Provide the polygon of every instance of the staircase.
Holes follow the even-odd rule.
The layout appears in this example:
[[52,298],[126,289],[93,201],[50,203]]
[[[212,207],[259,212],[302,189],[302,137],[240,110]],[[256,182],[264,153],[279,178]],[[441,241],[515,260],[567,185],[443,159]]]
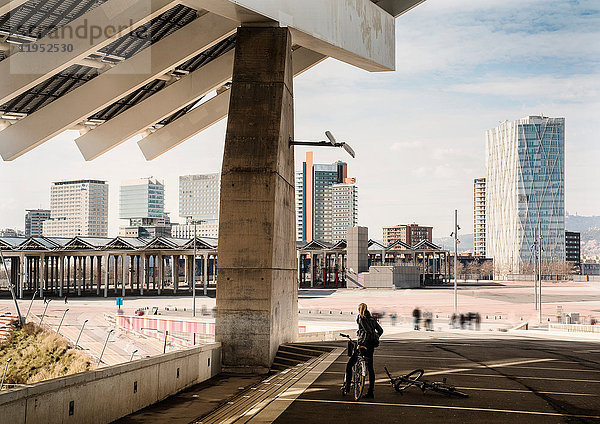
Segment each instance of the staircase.
[[0,341],[1,341],[7,338],[11,331],[11,323],[16,320],[16,318],[10,315],[0,315]]
[[[287,393],[288,402],[293,401],[298,394],[302,392],[342,353],[343,349],[339,348],[306,344],[287,344],[281,346],[271,369],[273,373],[261,382],[236,395],[206,415],[193,421],[194,424],[245,424],[252,421],[255,417],[271,407],[274,400],[279,399],[285,402]],[[265,417],[273,418],[268,420],[264,417],[258,417],[255,422],[264,423],[273,421],[281,412],[281,405],[275,405],[273,409],[280,413],[268,412]],[[284,367],[283,371],[276,371],[280,367]],[[284,365],[290,363],[296,364],[290,366]]]
[[313,358],[318,357],[333,350],[334,347],[315,344],[303,344],[289,343],[280,346],[271,367],[271,372],[275,372],[284,370],[305,362]]

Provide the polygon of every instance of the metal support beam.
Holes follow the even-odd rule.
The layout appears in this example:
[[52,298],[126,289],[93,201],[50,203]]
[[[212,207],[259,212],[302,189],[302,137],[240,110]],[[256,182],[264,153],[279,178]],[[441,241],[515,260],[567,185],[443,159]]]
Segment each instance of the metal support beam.
[[[157,130],[138,142],[139,147],[147,160],[151,160],[173,148],[227,116],[229,106],[230,90],[226,90],[168,125]],[[294,51],[292,63],[294,76],[298,75],[324,60],[326,56],[305,48],[299,48]]]
[[183,107],[193,103],[211,91],[219,87],[231,79],[234,52],[230,51],[214,60],[192,73],[125,111],[108,121],[78,138],[76,142],[86,160],[90,160],[115,147],[158,122],[166,118]]
[[[167,0],[129,1],[117,0],[109,0],[91,10],[68,24],[51,32],[31,45],[65,44],[73,47],[64,51],[56,52],[50,49],[38,49],[34,52],[18,52],[0,62],[0,105],[25,92],[41,82],[60,72],[96,51],[104,47],[173,7],[180,1]],[[77,28],[86,28],[90,37],[81,37],[77,35],[82,32]],[[92,38],[90,25],[101,30],[95,32]]]
[[2,16],[14,10],[19,7],[23,4],[27,2],[27,0],[0,0],[0,16]]
[[[12,160],[18,157],[64,131],[74,126],[123,97],[128,95],[153,80],[219,42],[233,33],[237,24],[225,18],[212,14],[205,14],[186,26],[129,59],[119,64],[71,92],[61,97],[45,107],[22,119],[0,132],[0,153],[4,160]],[[112,139],[103,139],[100,143],[92,135],[96,131],[89,131],[90,138],[95,139],[89,144],[83,143],[78,146],[88,161],[113,147]]]

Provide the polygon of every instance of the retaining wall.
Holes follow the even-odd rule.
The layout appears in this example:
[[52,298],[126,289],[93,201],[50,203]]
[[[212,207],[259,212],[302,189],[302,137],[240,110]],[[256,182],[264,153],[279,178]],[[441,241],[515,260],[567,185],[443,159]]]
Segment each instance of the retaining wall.
[[552,331],[570,332],[577,333],[595,333],[600,335],[600,325],[595,325],[573,324],[549,324],[549,330]]
[[22,389],[8,391],[0,393],[0,421],[13,424],[64,423],[108,423],[151,405],[194,385],[207,380],[220,372],[221,364],[221,344],[214,343],[144,359],[38,383]]

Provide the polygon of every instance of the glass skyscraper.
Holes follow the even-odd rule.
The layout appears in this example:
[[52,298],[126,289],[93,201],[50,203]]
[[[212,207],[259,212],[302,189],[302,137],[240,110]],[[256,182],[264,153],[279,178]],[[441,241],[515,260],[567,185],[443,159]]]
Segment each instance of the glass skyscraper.
[[141,220],[145,218],[164,219],[164,183],[157,179],[151,177],[149,178],[144,178],[123,182],[120,188],[120,208],[119,219]]
[[540,116],[529,116],[513,122],[506,121],[497,127],[486,132],[487,167],[486,186],[486,254],[494,259],[496,274],[532,272],[534,252],[533,247],[538,229],[541,224],[542,264],[565,262],[564,145],[564,118],[551,118]]
[[119,227],[119,234],[122,236],[128,236],[150,238],[160,236],[171,236],[171,227],[170,220],[164,209],[165,190],[163,181],[150,177],[123,182],[120,188],[119,207],[120,207],[119,218],[129,220],[129,225]]

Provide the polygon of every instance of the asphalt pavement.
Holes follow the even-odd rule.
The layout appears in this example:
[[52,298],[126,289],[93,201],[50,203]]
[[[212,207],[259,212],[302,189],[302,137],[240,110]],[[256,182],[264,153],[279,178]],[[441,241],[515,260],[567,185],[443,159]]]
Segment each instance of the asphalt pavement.
[[[347,356],[340,355],[274,422],[284,424],[373,422],[378,423],[572,423],[600,423],[600,343],[575,342],[523,339],[512,336],[498,336],[470,334],[420,334],[414,331],[413,338],[382,341],[374,357],[377,378],[374,399],[355,402],[339,393]],[[469,395],[468,399],[457,399],[434,393],[423,393],[416,388],[410,388],[402,395],[394,391],[384,371],[384,365],[395,375],[405,374],[417,368],[425,369],[424,380],[439,381],[443,379]],[[272,403],[285,400],[281,398]]]

